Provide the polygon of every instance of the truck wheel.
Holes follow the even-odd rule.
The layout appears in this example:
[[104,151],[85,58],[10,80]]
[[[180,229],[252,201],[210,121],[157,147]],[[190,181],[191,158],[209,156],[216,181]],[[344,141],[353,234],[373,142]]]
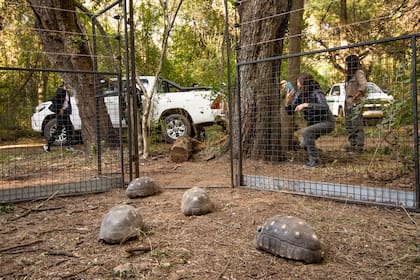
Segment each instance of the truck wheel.
[[166,116],[164,119],[164,124],[162,128],[162,133],[165,140],[169,143],[173,143],[178,137],[186,135],[189,136],[191,135],[191,124],[187,117],[183,115],[179,114],[173,114]]
[[[44,138],[47,140],[55,131],[57,126],[57,122],[55,118],[50,120],[49,120],[44,129]],[[62,131],[62,132],[56,139],[53,144],[59,146],[68,144],[66,129],[64,128]]]

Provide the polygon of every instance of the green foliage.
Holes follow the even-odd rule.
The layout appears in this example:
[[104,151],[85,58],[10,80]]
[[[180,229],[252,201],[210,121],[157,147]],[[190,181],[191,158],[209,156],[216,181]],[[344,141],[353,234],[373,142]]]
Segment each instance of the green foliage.
[[384,112],[385,116],[382,120],[378,125],[378,128],[383,129],[398,129],[406,125],[412,124],[413,120],[413,115],[412,104],[411,100],[395,100],[391,106],[385,107]]
[[14,212],[15,209],[13,204],[0,204],[0,214],[8,214]]
[[[163,63],[162,75],[182,85],[188,86],[194,83],[212,87],[219,90],[222,82],[227,83],[227,63],[224,38],[225,26],[224,8],[221,1],[206,1],[184,0],[169,41],[168,51]],[[305,4],[304,32],[307,36],[302,37],[303,51],[354,43],[395,36],[416,31],[418,20],[417,13],[419,9],[415,0],[403,1],[347,1],[347,17],[342,16],[341,1],[311,1]],[[1,71],[0,76],[0,139],[13,138],[31,134],[30,117],[36,104],[51,98],[60,78],[58,74],[23,71]],[[399,120],[397,114],[402,113],[401,124],[413,117],[405,114],[411,111],[410,104],[404,104],[404,100],[408,100],[411,50],[407,41],[400,41],[352,50],[364,54],[363,63],[369,74],[369,79],[390,92],[396,99],[394,106],[390,107],[383,125],[396,125]],[[26,6],[13,1],[0,1],[0,16],[5,17],[0,35],[0,65],[27,68],[49,67],[49,63],[42,51],[42,47],[34,30],[34,16]],[[154,75],[159,62],[163,27],[161,7],[158,0],[135,1],[134,21],[135,25],[136,71],[142,75]],[[116,62],[110,58],[115,57],[120,53],[124,58],[125,53],[123,40],[120,47],[114,37],[119,31],[122,36],[122,19],[116,20],[114,15],[122,15],[121,7],[117,6],[111,11],[97,18],[107,34],[99,36],[97,43],[99,69],[108,71],[116,67]],[[320,54],[302,57],[301,72],[311,72],[325,91],[333,82],[344,81],[344,76],[332,62],[334,57],[336,64],[343,66],[343,59],[349,51],[343,50],[332,54]],[[101,10],[113,1],[102,0],[98,1],[79,1],[93,12]],[[230,33],[231,47],[234,47],[235,31],[232,27],[235,20],[235,11],[232,5],[233,1],[229,1]],[[79,21],[89,35],[92,30],[90,17],[78,12]],[[76,34],[69,37],[77,47],[84,43],[84,38]],[[236,51],[232,50],[231,69],[234,69]],[[287,63],[282,63],[282,73],[287,72]],[[105,43],[106,38],[111,49]]]

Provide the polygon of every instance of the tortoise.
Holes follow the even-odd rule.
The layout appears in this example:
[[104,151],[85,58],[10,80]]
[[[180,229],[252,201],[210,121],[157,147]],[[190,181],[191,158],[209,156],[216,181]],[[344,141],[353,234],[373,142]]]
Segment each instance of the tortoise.
[[317,263],[322,261],[323,255],[321,248],[321,244],[316,234],[309,224],[302,219],[292,216],[283,216],[277,215],[266,220],[266,221],[262,226],[258,226],[255,241],[255,245],[257,249],[265,251],[280,257],[306,262],[304,263]]
[[203,188],[198,187],[194,187],[187,190],[183,195],[181,205],[181,212],[188,216],[195,215],[201,215],[206,214],[214,210],[214,206],[207,193]]
[[146,176],[142,177],[136,178],[131,181],[127,187],[126,192],[127,196],[130,198],[144,197],[153,195],[160,192],[161,190],[159,186],[158,186],[152,178]]
[[129,205],[118,205],[111,208],[105,215],[102,221],[99,234],[99,239],[109,244],[120,243],[124,242],[129,239],[137,237],[138,233],[138,229],[144,226],[140,212],[140,209],[134,207]]

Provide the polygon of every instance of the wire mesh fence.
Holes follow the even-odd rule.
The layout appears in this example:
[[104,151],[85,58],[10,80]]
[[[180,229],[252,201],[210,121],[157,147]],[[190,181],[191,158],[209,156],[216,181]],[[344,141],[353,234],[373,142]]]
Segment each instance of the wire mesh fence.
[[[320,165],[316,168],[307,167],[312,154],[305,145],[309,124],[305,119],[304,110],[296,110],[292,116],[286,114],[286,88],[281,88],[280,81],[287,79],[287,70],[259,77],[260,87],[250,95],[242,84],[249,82],[242,79],[236,106],[242,110],[239,129],[243,139],[237,143],[241,150],[237,166],[237,176],[239,184],[245,187],[269,190],[278,190],[354,202],[412,208],[418,209],[419,178],[418,161],[418,118],[416,78],[416,63],[418,36],[404,37],[315,52],[297,54],[305,64],[313,67],[317,70],[306,69],[301,72],[313,73],[314,78],[320,85],[326,102],[334,117],[334,130],[314,135]],[[370,69],[364,69],[368,80],[366,96],[358,106],[363,118],[364,145],[362,150],[349,150],[349,135],[345,125],[349,120],[345,110],[345,76],[331,65],[328,58],[332,56],[341,57],[362,53],[365,48],[372,46],[377,49],[397,49],[406,55],[390,57],[377,52],[370,55],[365,59]],[[274,58],[267,58],[247,63],[238,64],[238,73],[244,73],[252,69],[272,68],[273,61],[287,65],[290,55]],[[322,76],[315,73],[325,73],[329,75]],[[291,81],[295,87],[297,82]],[[249,99],[256,98],[255,102]]]
[[[249,62],[237,62],[238,81],[235,101],[241,115],[231,129],[240,131],[232,139],[240,147],[239,156],[235,170],[239,185],[260,189],[279,190],[352,201],[419,208],[419,184],[417,82],[418,34],[389,39],[356,44],[351,46],[329,48],[311,52],[278,57],[267,57]],[[139,156],[132,153],[129,133],[132,113],[127,95],[127,87],[121,83],[123,64],[128,62],[123,19],[121,7],[117,2],[93,18],[94,26],[98,25],[97,33],[93,32],[88,35],[94,44],[94,53],[89,57],[95,66],[91,72],[78,69],[50,69],[46,67],[20,68],[8,64],[0,68],[4,77],[12,71],[21,73],[22,80],[28,72],[40,73],[32,76],[24,98],[17,103],[10,94],[8,100],[1,100],[6,109],[2,115],[1,126],[19,128],[16,112],[26,117],[23,126],[30,127],[41,137],[20,144],[18,135],[13,135],[2,141],[0,148],[0,202],[16,201],[47,197],[56,193],[65,194],[102,191],[114,186],[120,186],[132,176],[132,159]],[[285,93],[279,82],[289,79],[285,67],[292,58],[301,58],[302,72],[312,73],[325,95],[325,99],[334,117],[334,129],[316,139],[316,145],[320,160],[321,168],[307,168],[303,165],[308,162],[308,153],[302,145],[302,132],[308,126],[301,111],[290,116],[284,108]],[[348,143],[343,91],[345,75],[333,66],[331,57],[342,58],[351,53],[357,54],[369,53],[362,62],[370,67],[364,71],[369,75],[368,96],[362,104],[365,140],[362,153],[349,153],[343,150]],[[66,75],[68,81],[83,81],[90,85],[88,93],[67,83],[72,113],[70,117],[72,141],[68,142],[66,130],[58,135],[48,154],[42,148],[57,127],[56,113],[51,109],[51,103],[39,103],[52,98],[54,92],[61,82],[56,73]],[[242,45],[246,49],[259,48],[266,43],[278,43],[286,38],[276,38],[266,42]],[[258,88],[250,90],[250,79],[244,77],[243,73],[251,73],[258,78]],[[101,20],[106,20],[113,29],[105,32],[99,28]],[[172,113],[156,121],[156,126],[162,125],[161,121],[179,111],[167,111]],[[48,55],[75,57],[75,54],[58,53]],[[157,129],[152,135],[152,139],[163,137]],[[395,54],[389,57],[389,50],[395,50]],[[48,31],[68,36],[56,30]],[[86,139],[94,139],[87,146]],[[1,32],[14,32],[6,28]],[[192,117],[187,123],[192,125]],[[36,91],[40,87],[42,94]]]
[[[70,9],[59,9],[48,5],[32,7],[39,12],[59,13],[66,18],[72,18],[81,12],[88,21],[92,15],[95,20],[92,25],[100,28],[98,33],[70,33],[59,30],[34,28],[29,25],[19,25],[24,33],[38,32],[40,36],[60,38],[57,42],[65,42],[71,35],[74,40],[78,37],[95,42],[93,51],[84,53],[71,50],[52,52],[46,48],[23,49],[29,56],[52,57],[58,61],[68,61],[53,68],[48,63],[26,67],[17,66],[15,60],[3,61],[0,74],[5,78],[20,76],[27,80],[22,85],[21,81],[13,81],[21,91],[14,94],[2,94],[2,106],[6,107],[2,112],[0,143],[0,203],[24,201],[62,195],[70,195],[105,191],[123,185],[123,165],[124,151],[122,138],[123,130],[127,130],[127,124],[122,115],[124,110],[120,97],[122,93],[121,89],[113,87],[107,82],[121,76],[122,58],[126,38],[114,34],[123,33],[123,6],[114,4],[99,14],[94,15]],[[18,134],[20,129],[34,131],[29,139]],[[2,36],[11,36],[14,26],[9,25],[4,28]],[[87,68],[77,67],[77,62],[86,59],[91,62]],[[115,30],[106,33],[99,27],[105,22]],[[23,4],[16,4],[18,12]],[[16,134],[5,133],[15,130]],[[60,92],[68,94],[58,96]]]

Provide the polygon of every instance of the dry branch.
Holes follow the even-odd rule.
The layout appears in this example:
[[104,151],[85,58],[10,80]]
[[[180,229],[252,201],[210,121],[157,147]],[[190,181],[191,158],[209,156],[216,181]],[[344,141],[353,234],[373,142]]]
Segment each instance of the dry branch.
[[71,278],[77,275],[86,271],[95,266],[99,265],[101,264],[92,264],[84,268],[79,270],[72,273],[67,274],[62,276],[59,277],[63,279],[70,278]]
[[140,253],[144,253],[148,252],[152,250],[152,247],[149,245],[142,245],[138,247],[130,248],[126,249],[126,252],[130,254],[134,254],[139,252]]
[[36,240],[28,243],[16,245],[4,248],[0,248],[0,252],[4,252],[12,250],[18,248],[29,246],[39,243],[43,242],[45,240]]
[[230,260],[228,260],[228,261],[223,269],[216,279],[221,279],[223,275],[226,271],[228,267],[230,264]]
[[72,253],[64,251],[58,250],[45,249],[46,252],[45,253],[46,255],[57,256],[64,256],[78,258],[78,256],[77,256]]
[[58,228],[54,229],[51,229],[36,233],[39,235],[53,232],[62,231],[69,231],[86,232],[90,230],[86,228]]
[[420,254],[410,255],[411,254],[406,254],[401,257],[394,259],[384,264],[384,266],[388,266],[396,262],[398,262],[404,260],[408,258],[412,258],[410,257],[416,258],[420,257]]
[[414,220],[407,211],[404,207],[402,207],[404,211],[409,218],[412,222],[417,228],[418,231],[420,231],[420,229],[416,222]]
[[2,253],[7,255],[22,254],[38,251],[39,249],[40,248],[37,248],[33,249],[23,249],[10,251],[2,252]]
[[53,198],[60,192],[61,188],[60,188],[56,191],[49,197],[38,205],[34,207],[29,209],[22,214],[17,216],[18,217],[10,218],[10,221],[15,221],[21,218],[26,216],[33,211],[35,211],[40,208],[44,204]]

